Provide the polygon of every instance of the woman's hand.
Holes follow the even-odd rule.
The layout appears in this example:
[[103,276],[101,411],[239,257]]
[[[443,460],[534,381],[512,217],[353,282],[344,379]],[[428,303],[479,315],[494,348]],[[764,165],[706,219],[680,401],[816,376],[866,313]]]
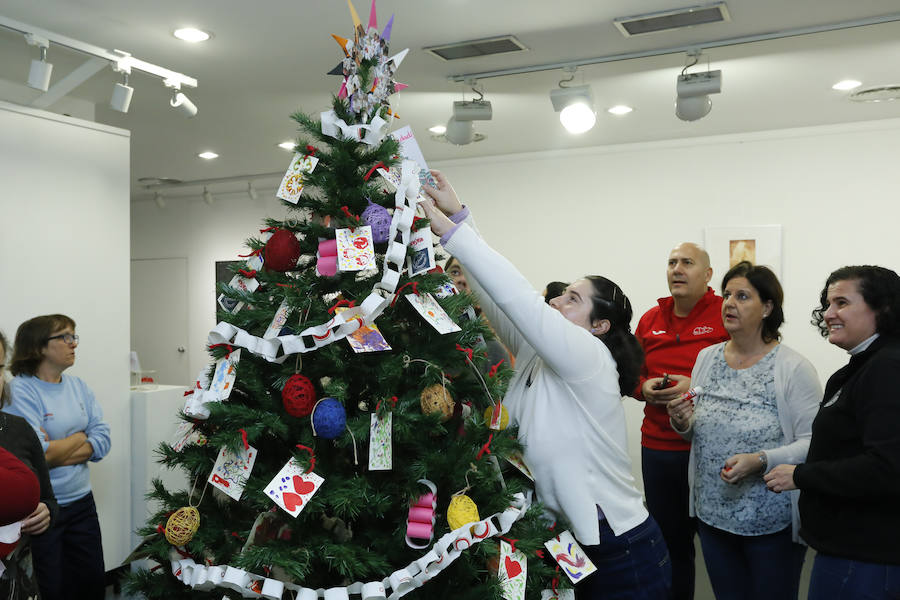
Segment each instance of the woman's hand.
[[676,429],[683,432],[688,430],[691,418],[694,412],[693,402],[689,399],[683,399],[679,397],[670,401],[666,405],[667,411]]
[[34,535],[39,535],[43,533],[49,528],[50,522],[50,511],[45,503],[40,502],[32,513],[22,523],[21,533],[25,534]]
[[676,384],[665,388],[656,387],[662,383],[663,378],[659,377],[647,379],[642,386],[641,392],[644,399],[648,404],[662,406],[685,393],[690,389],[691,378],[686,376],[674,374],[668,375],[669,380]]
[[732,456],[726,459],[724,468],[720,472],[720,478],[727,483],[734,484],[739,483],[742,479],[763,469],[763,463],[760,461],[758,453],[740,453]]
[[443,214],[450,216],[455,214],[463,209],[463,208],[454,190],[447,179],[443,175],[439,170],[431,170],[430,172],[434,178],[437,184],[436,188],[426,185],[422,186],[423,191],[431,198]]
[[419,202],[430,221],[431,229],[433,233],[440,237],[452,229],[455,225],[444,213],[436,208],[434,202],[430,200]]
[[797,489],[793,476],[796,465],[786,464],[780,464],[768,472],[764,477],[764,479],[769,490],[778,493]]

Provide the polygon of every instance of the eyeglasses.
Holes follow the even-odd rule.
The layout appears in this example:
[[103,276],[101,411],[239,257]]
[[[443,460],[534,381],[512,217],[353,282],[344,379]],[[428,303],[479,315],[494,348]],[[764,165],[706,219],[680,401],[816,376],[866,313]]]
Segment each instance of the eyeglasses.
[[48,342],[54,339],[60,339],[67,344],[78,343],[79,339],[79,336],[74,334],[68,333],[56,335],[47,338]]

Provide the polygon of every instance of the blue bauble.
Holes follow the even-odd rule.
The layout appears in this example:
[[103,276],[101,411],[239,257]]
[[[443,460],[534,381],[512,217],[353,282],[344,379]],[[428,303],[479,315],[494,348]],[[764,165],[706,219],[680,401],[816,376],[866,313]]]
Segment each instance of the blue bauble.
[[384,206],[372,203],[370,199],[368,206],[361,215],[362,221],[365,225],[369,225],[372,229],[373,243],[382,243],[388,241],[392,216]]
[[335,439],[343,433],[346,425],[346,415],[344,407],[337,399],[328,397],[318,402],[312,413],[312,422],[314,430],[316,436],[326,439]]

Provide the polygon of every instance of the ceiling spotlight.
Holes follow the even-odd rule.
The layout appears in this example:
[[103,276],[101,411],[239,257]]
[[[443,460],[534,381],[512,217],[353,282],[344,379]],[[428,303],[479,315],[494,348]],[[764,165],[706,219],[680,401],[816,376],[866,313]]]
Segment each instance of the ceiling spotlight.
[[211,36],[210,33],[194,28],[189,27],[175,30],[173,33],[174,37],[186,42],[195,43],[209,40]]
[[258,199],[258,194],[254,187],[253,186],[252,182],[248,182],[247,194],[250,199],[250,200],[255,201]]
[[173,95],[170,101],[170,106],[176,109],[186,117],[190,118],[196,115],[198,111],[197,107],[187,96],[180,92],[181,82],[173,79],[164,79],[164,85],[173,91]]
[[688,54],[688,60],[693,60],[682,71],[678,77],[676,86],[677,96],[675,113],[678,118],[685,121],[696,121],[709,113],[712,105],[709,95],[721,92],[722,74],[720,70],[689,74],[686,73],[687,69],[697,64],[702,54],[698,51],[693,51]]
[[203,191],[202,197],[204,202],[208,205],[212,205],[214,201],[213,195],[205,185]]
[[124,113],[128,112],[134,89],[128,85],[129,76],[131,71],[131,65],[127,56],[122,59],[114,63],[112,67],[114,71],[122,74],[124,82],[115,84],[112,96],[111,95],[110,106],[113,110]]
[[198,154],[198,157],[208,160],[210,160],[218,157],[219,155],[213,152],[209,151],[205,151]]
[[285,141],[278,144],[276,145],[279,147],[285,150],[292,151],[295,149],[296,145],[294,141]]
[[27,85],[30,87],[46,92],[49,87],[53,65],[46,61],[47,51],[49,44],[49,40],[29,33],[25,35],[28,45],[38,46],[40,50],[40,59],[31,61]]
[[154,201],[158,207],[158,208],[162,209],[166,206],[163,194],[160,192],[156,192],[154,195]]
[[492,106],[490,102],[483,99],[483,94],[479,99],[470,101],[454,101],[453,106],[453,113],[446,126],[444,134],[447,141],[456,145],[465,145],[475,141],[476,135],[474,131],[474,121],[492,120]]
[[854,80],[842,80],[833,85],[831,89],[842,91],[848,91],[856,88],[862,85],[860,81]]
[[560,82],[560,87],[550,91],[550,98],[555,112],[560,112],[560,122],[570,133],[577,134],[583,133],[591,129],[596,124],[596,117],[593,107],[594,98],[590,86],[585,85],[570,87],[562,86],[566,82],[574,78],[574,73],[571,78]]
[[619,116],[627,114],[633,111],[633,108],[626,105],[617,105],[607,109],[608,113]]
[[434,134],[439,135],[446,133],[447,127],[443,125],[436,125],[434,126],[429,128],[429,131]]

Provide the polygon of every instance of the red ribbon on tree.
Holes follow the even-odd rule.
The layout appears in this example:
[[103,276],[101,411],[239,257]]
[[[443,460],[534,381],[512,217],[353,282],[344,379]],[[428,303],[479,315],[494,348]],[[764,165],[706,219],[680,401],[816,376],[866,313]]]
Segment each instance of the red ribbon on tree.
[[194,392],[194,390],[192,388],[191,390],[185,391],[183,395],[185,397],[193,394]]
[[245,451],[250,449],[249,448],[248,439],[246,431],[243,429],[238,429],[241,434],[243,444]]
[[371,167],[364,177],[364,181],[368,181],[373,173],[380,167],[383,168],[387,169],[387,167],[382,163],[384,162],[379,162],[372,167]]
[[511,548],[511,552],[515,552],[516,551],[516,547],[515,543],[520,540],[518,539],[514,539],[501,536],[500,539],[506,541],[510,544]]
[[[392,396],[390,399],[392,409],[395,408],[397,403],[398,399],[396,396]],[[379,401],[376,406],[375,410],[376,414],[378,413],[382,404],[382,401]]]
[[231,344],[225,343],[218,343],[207,346],[211,350],[217,347],[223,347],[223,346],[227,348],[226,358],[229,358],[231,353],[233,352],[233,348]]
[[307,145],[306,148],[307,152],[306,157],[313,156],[314,156],[317,150],[314,146],[310,145]]
[[501,359],[498,363],[492,366],[488,373],[488,378],[493,378],[497,373],[499,366],[503,363],[505,359]]
[[473,362],[473,350],[470,348],[465,348],[458,344],[456,344],[456,349],[459,351],[463,352],[467,357],[469,361],[469,362]]
[[238,257],[244,258],[248,258],[248,257],[260,255],[262,251],[262,247],[258,249],[253,250],[249,253],[244,255],[238,255]]
[[476,460],[481,460],[483,453],[491,454],[489,447],[491,443],[492,439],[493,433],[491,433],[486,443],[482,447],[476,457]]
[[257,270],[253,270],[247,271],[249,270],[240,269],[239,272],[242,276],[248,279],[252,279],[256,277],[257,273]]
[[402,290],[409,286],[411,286],[414,294],[420,295],[417,288],[418,282],[416,281],[410,281],[405,284],[398,289],[395,293],[394,298],[391,303],[391,307],[393,307],[399,297]]
[[355,306],[355,301],[349,301],[342,299],[329,308],[327,312],[330,314],[334,315],[337,308],[344,306],[351,308]]
[[264,233],[272,231],[277,231],[278,228],[276,227],[269,227],[264,229],[258,230],[261,232],[259,233]]
[[291,284],[283,283],[276,283],[276,287],[277,286],[285,288],[294,288],[295,286]]
[[313,449],[304,445],[298,444],[296,448],[307,451],[310,455],[310,465],[306,472],[304,473],[308,473],[314,470],[315,463],[315,455]]

